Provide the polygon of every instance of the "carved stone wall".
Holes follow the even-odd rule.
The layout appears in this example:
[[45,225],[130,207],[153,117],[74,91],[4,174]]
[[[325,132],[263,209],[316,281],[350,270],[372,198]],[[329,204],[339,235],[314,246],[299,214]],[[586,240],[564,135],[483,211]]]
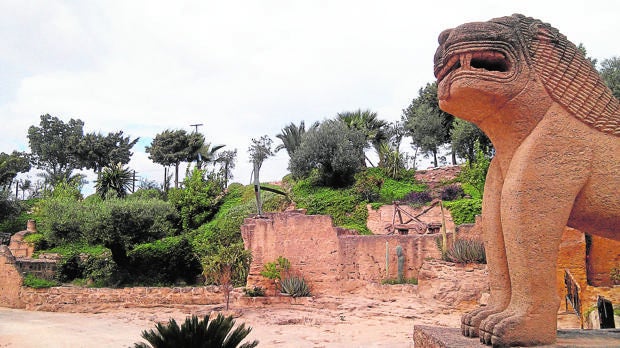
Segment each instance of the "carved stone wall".
[[215,285],[207,287],[137,287],[116,289],[106,288],[58,287],[43,289],[21,288],[20,297],[23,306],[13,308],[22,308],[30,310],[69,312],[92,312],[105,309],[118,308],[145,307],[151,307],[175,305],[203,305],[220,304],[224,302],[223,295]]
[[[385,205],[376,210],[372,209],[368,204],[368,215],[367,226],[375,235],[380,234],[386,234],[388,231],[386,227],[391,226],[394,218],[395,205]],[[431,223],[442,223],[442,217],[441,208],[438,204],[417,218],[426,224]],[[400,208],[413,216],[417,216],[429,208],[426,205],[419,208],[415,208],[405,205],[399,205]],[[449,209],[443,208],[446,225],[446,230],[450,232],[456,231]],[[411,218],[403,214],[403,220],[406,221]],[[396,223],[399,223],[398,217],[396,217]]]
[[[405,259],[404,278],[416,277],[425,257],[441,257],[434,241],[437,235],[386,235],[362,236],[346,233],[334,227],[331,217],[322,215],[306,215],[298,211],[294,211],[279,214],[269,214],[267,218],[257,219],[252,218],[246,219],[242,228],[242,234],[246,248],[252,251],[253,258],[248,279],[248,286],[256,285],[273,289],[273,284],[260,275],[264,264],[275,260],[280,256],[286,257],[291,263],[292,271],[301,273],[310,284],[314,293],[339,293],[349,291],[371,282],[379,282],[383,279],[397,277],[397,258],[395,248],[399,245],[403,248]],[[386,271],[386,244],[388,258]]]
[[30,243],[24,242],[24,237],[30,234],[37,232],[36,224],[34,220],[28,220],[26,230],[21,231],[16,233],[11,237],[9,247],[14,257],[21,258],[26,258],[31,257],[34,251],[34,246]]
[[19,295],[23,279],[19,270],[16,265],[16,261],[9,248],[4,245],[0,245],[0,306],[14,308],[22,308],[23,305]]
[[587,272],[588,284],[595,286],[609,286],[613,285],[611,280],[610,273],[611,269],[615,267],[620,268],[620,241],[608,239],[596,236],[591,236],[591,241],[587,258],[588,267]]

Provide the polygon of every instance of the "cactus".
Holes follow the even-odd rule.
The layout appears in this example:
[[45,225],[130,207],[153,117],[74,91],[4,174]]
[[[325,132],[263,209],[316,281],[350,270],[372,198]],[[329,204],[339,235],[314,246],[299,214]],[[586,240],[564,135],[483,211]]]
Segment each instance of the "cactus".
[[404,279],[404,270],[405,256],[402,248],[399,244],[396,248],[397,260],[398,279],[401,283]]

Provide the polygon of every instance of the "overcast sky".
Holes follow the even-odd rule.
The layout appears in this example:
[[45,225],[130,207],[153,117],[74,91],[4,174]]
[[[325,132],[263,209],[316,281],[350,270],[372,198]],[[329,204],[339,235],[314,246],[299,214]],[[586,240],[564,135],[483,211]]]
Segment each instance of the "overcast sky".
[[[402,112],[425,84],[434,80],[432,62],[439,32],[463,23],[519,13],[540,19],[553,25],[575,43],[583,43],[592,57],[602,59],[620,55],[620,1],[475,1],[388,1],[295,1],[291,0],[273,1],[153,1],[54,1],[0,0],[0,152],[28,151],[27,130],[30,125],[39,125],[40,115],[47,113],[67,121],[71,118],[84,120],[84,132],[110,132],[122,130],[133,138],[140,137],[129,166],[151,180],[162,181],[163,169],[149,160],[144,149],[156,134],[168,129],[192,130],[191,124],[202,123],[200,130],[209,142],[239,150],[234,181],[249,184],[251,169],[246,152],[251,140],[266,134],[279,143],[275,136],[288,123],[321,121],[343,111],[371,109],[386,121],[399,120]],[[288,155],[282,151],[262,164],[261,181],[280,180],[287,172]]]

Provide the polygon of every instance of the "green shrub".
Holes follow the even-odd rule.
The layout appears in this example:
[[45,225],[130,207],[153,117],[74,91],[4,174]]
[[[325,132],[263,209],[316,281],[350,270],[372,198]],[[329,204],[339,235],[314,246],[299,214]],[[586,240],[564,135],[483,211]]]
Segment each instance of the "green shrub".
[[385,279],[381,281],[381,284],[388,285],[404,284],[408,284],[417,285],[418,283],[418,279],[416,278],[401,278],[403,279],[395,278],[388,278],[390,279]]
[[133,193],[128,196],[127,195],[127,199],[138,200],[159,199],[162,200],[164,197],[164,192],[158,189],[139,189],[137,190]]
[[318,214],[331,216],[335,225],[341,227],[353,229],[357,230],[361,234],[372,234],[366,225],[368,214],[366,206],[366,201],[361,200],[354,190],[350,189],[337,189],[313,186],[309,178],[298,182],[293,187],[292,192],[296,203],[299,208],[306,208],[307,214],[312,215]]
[[24,241],[33,245],[35,250],[41,250],[47,248],[49,244],[42,233],[31,233],[33,234],[29,234],[24,237]]
[[42,288],[48,288],[60,285],[56,281],[39,278],[31,274],[27,274],[24,278],[23,280],[23,284],[24,286],[37,289]]
[[296,297],[306,297],[311,296],[309,288],[305,280],[302,276],[292,275],[287,275],[280,280],[280,285],[282,293],[288,294],[295,298]]
[[265,296],[265,289],[259,286],[254,286],[254,287],[250,289],[248,288],[244,288],[243,290],[246,296],[251,297],[261,297]]
[[470,195],[473,198],[477,198],[481,199],[483,194],[486,177],[491,159],[482,151],[479,143],[476,143],[475,157],[475,161],[469,161],[463,166],[458,178],[464,185],[463,187],[466,193]]
[[228,266],[230,269],[230,279],[225,279],[235,286],[241,286],[245,285],[250,265],[252,258],[251,251],[245,249],[242,241],[228,246],[219,245],[216,253],[212,255],[208,255],[203,258],[203,266],[206,284],[213,284],[222,285],[222,278],[227,271]]
[[458,200],[449,202],[444,202],[445,207],[450,210],[455,225],[458,225],[466,223],[475,223],[475,215],[480,215],[482,212],[482,199],[462,199]]
[[56,273],[56,279],[63,283],[74,282],[96,287],[116,287],[121,284],[125,277],[125,272],[119,269],[116,264],[112,259],[109,249],[99,246],[93,246],[74,244],[53,248],[44,252],[50,252],[59,253],[62,257],[58,265]]
[[484,246],[483,242],[475,240],[457,239],[452,247],[448,249],[446,256],[446,260],[457,263],[486,263],[486,258]]
[[276,280],[276,279],[280,280],[284,274],[288,272],[290,268],[290,261],[286,258],[279,256],[278,259],[272,262],[268,262],[263,265],[263,269],[259,274],[271,280]]
[[168,191],[168,199],[179,212],[181,219],[183,229],[187,231],[198,227],[213,217],[217,210],[221,202],[222,194],[222,186],[220,182],[214,179],[206,178],[206,171],[198,169],[194,169],[191,174],[184,179],[183,183],[184,188],[172,189]]
[[143,343],[135,343],[134,348],[171,348],[194,347],[251,348],[255,347],[259,341],[253,341],[239,345],[251,331],[250,327],[246,328],[244,323],[233,329],[235,322],[232,316],[225,317],[220,313],[216,318],[210,321],[208,314],[200,321],[197,316],[187,317],[184,323],[179,327],[174,319],[170,319],[166,325],[160,323],[156,324],[156,330],[142,331],[142,336],[150,345]]
[[381,187],[383,184],[383,179],[377,176],[373,175],[367,171],[363,171],[355,174],[355,183],[353,186],[353,190],[358,194],[361,199],[370,202],[375,202],[379,200],[381,196]]
[[377,210],[382,206],[386,204],[379,202],[373,202],[375,203],[370,203],[371,209],[376,210]]
[[139,245],[129,252],[129,266],[131,274],[136,283],[152,285],[173,284],[180,280],[190,284],[194,284],[197,276],[202,273],[202,267],[200,262],[186,238],[180,237],[169,237],[149,243]]
[[31,211],[39,199],[30,199],[21,201],[5,200],[3,192],[0,192],[0,231],[13,234],[20,231],[25,230],[28,220],[36,218]]
[[111,257],[111,253],[107,252],[105,254],[97,256],[92,256],[92,255],[85,259],[82,278],[86,279],[89,286],[94,287],[117,287],[127,280],[127,272],[118,268],[118,267]]

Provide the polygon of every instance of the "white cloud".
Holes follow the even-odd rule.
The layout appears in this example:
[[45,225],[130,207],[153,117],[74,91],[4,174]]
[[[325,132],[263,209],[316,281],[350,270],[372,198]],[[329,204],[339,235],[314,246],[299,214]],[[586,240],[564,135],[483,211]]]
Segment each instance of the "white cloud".
[[[267,134],[273,138],[289,122],[322,120],[344,110],[370,108],[389,121],[396,120],[420,88],[432,80],[432,60],[439,31],[468,21],[483,20],[519,12],[550,22],[576,43],[583,42],[592,57],[605,58],[620,54],[613,36],[620,31],[617,19],[618,5],[613,1],[592,1],[581,4],[533,1],[508,2],[486,1],[447,1],[423,4],[411,1],[267,1],[190,1],[181,3],[150,1],[49,2],[5,1],[0,4],[0,78],[3,82],[0,87],[0,152],[28,149],[26,135],[29,125],[38,125],[40,114],[48,113],[63,119],[78,118],[84,120],[86,131],[123,131],[133,137],[151,138],[167,128],[191,130],[190,124],[203,123],[201,130],[210,142],[238,149],[238,162],[234,178],[247,184],[251,171],[246,152],[252,138]],[[287,157],[283,152],[265,162],[261,173],[264,180],[278,180],[286,173]],[[161,181],[162,170],[137,149],[130,166],[151,179]]]

